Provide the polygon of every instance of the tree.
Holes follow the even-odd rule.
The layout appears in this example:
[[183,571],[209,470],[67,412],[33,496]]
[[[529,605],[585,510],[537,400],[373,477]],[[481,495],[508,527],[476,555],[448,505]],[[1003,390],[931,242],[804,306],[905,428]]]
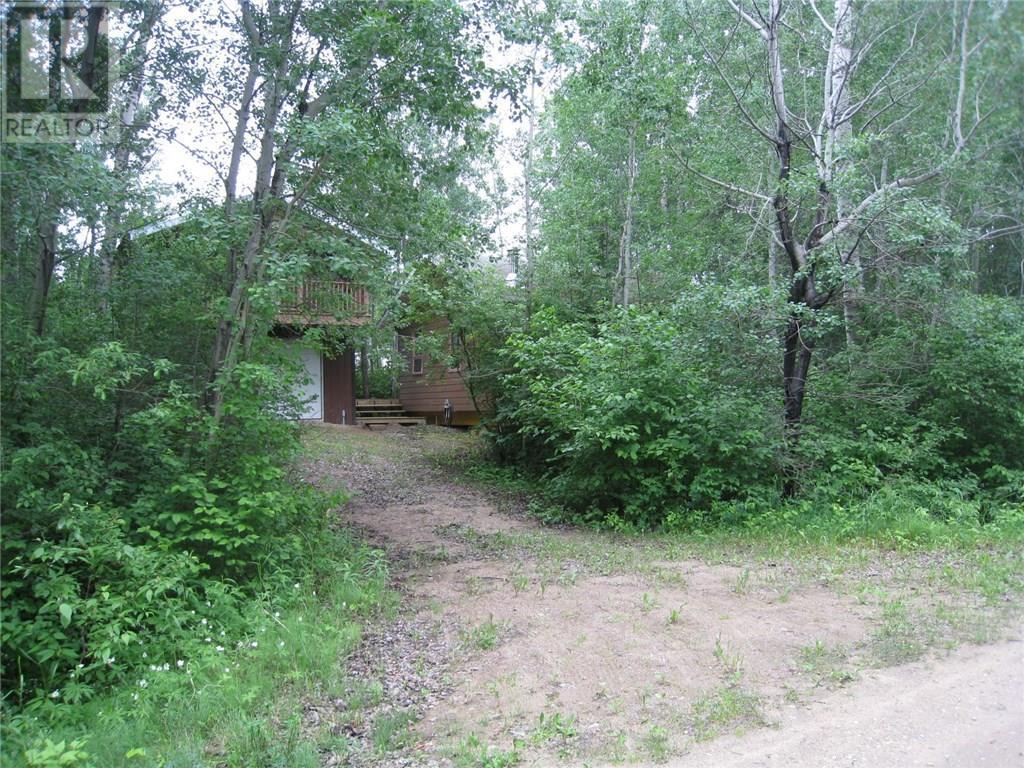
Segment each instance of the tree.
[[[349,217],[351,206],[374,199],[386,209],[391,202],[384,196],[402,181],[415,181],[429,165],[425,155],[416,155],[424,137],[461,137],[465,145],[472,145],[471,132],[480,115],[472,100],[485,85],[480,45],[469,30],[470,16],[451,3],[435,2],[421,4],[389,3],[373,6],[358,2],[289,2],[271,2],[263,12],[248,2],[241,3],[242,50],[248,73],[243,83],[226,183],[229,216],[235,209],[238,157],[246,143],[250,115],[254,115],[258,145],[253,195],[239,219],[245,222],[237,252],[229,256],[228,303],[218,328],[212,356],[212,409],[218,415],[222,389],[236,361],[246,354],[259,326],[253,307],[253,291],[266,279],[268,266],[293,213],[308,204],[317,205],[338,223],[375,236],[364,220],[371,215]],[[352,191],[361,187],[368,197],[345,198],[338,189],[347,186]],[[372,152],[381,150],[389,162],[376,166]],[[359,179],[352,167],[370,168],[370,176]],[[261,95],[258,110],[250,104],[254,91]],[[254,67],[258,86],[252,86]]]
[[[990,84],[972,75],[973,65],[985,54],[986,36],[974,34],[971,25],[980,15],[972,0],[954,15],[954,46],[938,55],[941,15],[939,6],[919,6],[905,18],[890,19],[876,9],[858,14],[853,3],[837,0],[830,21],[812,1],[803,6],[778,0],[746,3],[729,0],[736,19],[760,38],[764,62],[763,99],[760,103],[741,96],[733,74],[720,65],[720,56],[706,47],[706,59],[731,95],[743,122],[770,146],[777,163],[776,181],[770,195],[756,194],[758,200],[770,199],[775,216],[775,235],[789,266],[789,300],[792,310],[784,335],[783,376],[785,422],[793,439],[798,437],[815,338],[816,318],[837,294],[844,298],[847,322],[853,325],[853,307],[863,278],[859,256],[872,225],[888,210],[906,198],[907,191],[927,184],[955,170],[988,117],[980,106]],[[940,118],[947,129],[945,142],[941,125],[920,136],[909,157],[859,157],[853,141],[877,151],[927,102],[933,77],[932,66],[954,73],[957,85]],[[821,72],[820,98],[811,96],[802,82],[799,100],[790,96],[794,73]],[[908,169],[895,177],[887,175],[867,189],[863,183],[885,160]],[[854,76],[881,52],[889,53],[871,80]],[[814,30],[801,38],[790,31],[797,28]],[[972,101],[978,106],[972,115],[967,110]],[[752,109],[760,105],[762,118]]]

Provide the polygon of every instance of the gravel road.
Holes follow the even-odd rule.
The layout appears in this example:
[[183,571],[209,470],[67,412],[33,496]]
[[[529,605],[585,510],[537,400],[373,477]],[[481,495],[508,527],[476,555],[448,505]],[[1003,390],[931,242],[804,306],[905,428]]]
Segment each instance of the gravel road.
[[825,701],[785,712],[777,729],[755,731],[741,737],[725,737],[670,764],[675,768],[868,768],[1021,768],[1024,764],[1024,643],[1012,642],[995,645],[964,647],[940,659],[876,671]]

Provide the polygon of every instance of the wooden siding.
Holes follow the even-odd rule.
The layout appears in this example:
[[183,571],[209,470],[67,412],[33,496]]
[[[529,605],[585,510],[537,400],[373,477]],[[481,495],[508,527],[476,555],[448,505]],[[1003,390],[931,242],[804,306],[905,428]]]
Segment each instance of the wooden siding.
[[341,424],[353,424],[355,416],[354,361],[354,349],[348,348],[340,356],[333,358],[323,357],[323,420],[330,423]]
[[[479,423],[480,417],[459,370],[448,369],[444,363],[438,363],[424,357],[423,374],[412,374],[413,351],[407,348],[404,352],[407,369],[399,378],[399,398],[407,414],[426,417],[429,423],[442,424],[445,399],[449,400],[453,409],[452,424],[462,426]],[[422,333],[443,331],[447,326],[447,320],[436,320],[416,328],[405,329],[401,335],[407,339]]]

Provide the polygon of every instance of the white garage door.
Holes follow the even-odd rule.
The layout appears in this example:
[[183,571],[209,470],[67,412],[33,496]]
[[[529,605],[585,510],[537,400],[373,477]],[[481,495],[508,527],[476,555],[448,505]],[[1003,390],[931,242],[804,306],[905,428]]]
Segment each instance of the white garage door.
[[294,387],[293,394],[303,405],[299,418],[313,420],[323,420],[323,373],[321,356],[319,352],[302,346],[298,341],[290,340],[287,342],[289,354],[301,361],[304,369],[304,373]]
[[301,396],[305,404],[301,418],[323,420],[323,377],[321,357],[319,352],[305,348],[301,348],[301,358],[308,376],[308,381],[301,387]]

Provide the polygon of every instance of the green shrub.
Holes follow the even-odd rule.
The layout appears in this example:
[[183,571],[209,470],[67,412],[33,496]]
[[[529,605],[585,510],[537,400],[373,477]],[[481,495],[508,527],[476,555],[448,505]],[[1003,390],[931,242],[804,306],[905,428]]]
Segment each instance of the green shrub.
[[535,316],[531,334],[511,337],[505,353],[507,374],[503,379],[496,414],[487,431],[501,455],[527,464],[545,477],[548,501],[565,508],[578,520],[613,527],[655,528],[663,523],[669,510],[709,510],[718,501],[743,497],[771,486],[775,448],[772,409],[761,396],[722,377],[709,355],[680,331],[677,319],[657,314],[621,313],[593,329],[580,324],[560,325],[550,313]]
[[827,359],[814,382],[805,415],[804,433],[799,448],[789,456],[803,495],[817,502],[845,504],[866,497],[896,478],[957,487],[957,492],[981,504],[1024,503],[1024,369],[1024,305],[1011,300],[956,294],[947,297],[946,305],[925,315],[876,307],[867,312],[865,337],[855,346]]
[[[161,663],[194,638],[197,610],[207,614],[208,596],[199,579],[199,561],[184,552],[166,552],[152,546],[132,545],[125,522],[113,509],[77,504],[68,499],[59,511],[61,515],[51,536],[30,542],[7,563],[4,587],[5,677],[9,687],[15,682],[19,699],[50,698],[76,703],[90,698],[97,689],[120,681],[128,670],[143,665],[145,657]],[[232,598],[222,592],[216,610],[235,610]]]
[[213,419],[165,361],[146,359],[115,344],[99,345],[80,355],[42,343],[14,405],[20,419],[4,432],[3,636],[2,684],[22,705],[82,701],[154,664],[174,664],[198,645],[214,642],[212,631],[238,634],[245,600],[266,592],[280,592],[310,568],[310,553],[323,545],[327,531],[326,502],[310,490],[296,490],[286,477],[285,463],[298,448],[297,428],[274,412],[287,397],[287,380],[277,370],[250,363],[236,366],[220,422]]

